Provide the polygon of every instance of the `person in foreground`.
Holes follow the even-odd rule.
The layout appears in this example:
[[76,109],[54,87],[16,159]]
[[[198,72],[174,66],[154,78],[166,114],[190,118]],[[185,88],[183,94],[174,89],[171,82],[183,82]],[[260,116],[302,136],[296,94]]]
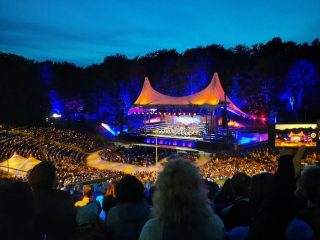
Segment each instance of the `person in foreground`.
[[160,174],[156,183],[156,188],[153,200],[154,205],[153,214],[153,218],[148,221],[144,226],[140,235],[140,240],[168,240],[173,239],[177,240],[202,239],[219,240],[224,238],[224,225],[221,219],[213,213],[212,209],[208,203],[205,189],[197,168],[189,160],[178,158],[169,162]]
[[76,210],[72,202],[71,196],[66,192],[55,189],[56,181],[56,168],[50,161],[43,161],[34,167],[29,174],[28,178],[33,194],[35,225],[35,239],[53,239],[62,240],[64,239],[69,240],[75,238],[76,222]]
[[116,193],[116,206],[111,208],[108,212],[106,219],[106,231],[107,239],[118,240],[134,240],[138,239],[142,228],[145,223],[149,218],[150,214],[150,207],[147,203],[145,199],[144,192],[144,187],[141,181],[135,177],[131,175],[125,175],[116,185],[115,191]]

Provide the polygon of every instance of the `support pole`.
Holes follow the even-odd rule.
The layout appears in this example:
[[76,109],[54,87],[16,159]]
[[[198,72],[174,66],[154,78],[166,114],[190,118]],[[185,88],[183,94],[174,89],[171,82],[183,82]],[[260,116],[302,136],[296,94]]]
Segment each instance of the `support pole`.
[[155,145],[155,149],[156,157],[155,155],[156,165],[156,179],[158,176],[158,130],[154,130],[153,132],[155,135],[155,141],[156,141]]
[[157,132],[156,134],[156,179],[158,176],[158,149],[157,136]]

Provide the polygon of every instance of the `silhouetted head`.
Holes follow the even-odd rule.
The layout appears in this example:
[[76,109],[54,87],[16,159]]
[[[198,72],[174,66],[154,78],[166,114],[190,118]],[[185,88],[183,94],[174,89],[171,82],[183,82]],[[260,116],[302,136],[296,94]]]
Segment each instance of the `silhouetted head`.
[[84,185],[83,188],[83,196],[91,198],[93,194],[94,190],[93,186],[91,185]]
[[125,175],[118,183],[115,190],[116,192],[116,199],[118,203],[132,203],[142,201],[144,198],[144,187],[140,180],[139,180],[135,177],[131,175]]
[[250,202],[253,209],[252,209],[255,214],[260,208],[263,201],[266,197],[269,191],[270,186],[273,179],[273,175],[269,173],[262,173],[260,174],[254,175],[251,180],[250,189]]
[[241,172],[237,173],[232,177],[231,182],[234,193],[236,197],[248,197],[250,181],[251,180],[249,176],[244,173],[239,173]]
[[231,179],[227,179],[224,183],[222,187],[221,188],[220,192],[218,192],[214,199],[215,203],[225,204],[230,202],[234,200],[235,197],[234,194],[232,187]]
[[29,182],[31,186],[34,191],[41,190],[48,190],[53,188],[55,183],[56,177],[56,172],[55,167],[51,162],[47,161],[43,161],[35,166],[30,172],[28,178]]
[[210,200],[213,201],[215,196],[219,190],[219,185],[215,182],[213,182],[205,180],[204,183],[208,191],[207,195]]
[[309,166],[302,171],[300,182],[302,190],[304,194],[311,203],[316,204],[320,204],[320,167],[316,166]]
[[17,181],[0,179],[0,232],[0,239],[30,239],[33,232],[34,226],[34,214],[32,193],[29,184]]

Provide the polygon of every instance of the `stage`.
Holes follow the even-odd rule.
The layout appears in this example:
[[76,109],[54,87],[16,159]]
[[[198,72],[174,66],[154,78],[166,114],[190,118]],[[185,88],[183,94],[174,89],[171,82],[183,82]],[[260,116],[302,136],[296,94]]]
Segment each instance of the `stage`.
[[236,145],[242,145],[266,141],[268,140],[267,131],[262,131],[254,132],[248,131],[257,125],[256,117],[246,113],[236,106],[225,93],[217,73],[214,73],[212,79],[208,85],[200,91],[190,95],[178,97],[166,95],[155,90],[146,76],[142,90],[133,105],[128,111],[129,125],[127,134],[122,136],[124,140],[133,141],[152,145],[156,144],[161,145],[184,147],[213,152],[213,151],[234,149]]

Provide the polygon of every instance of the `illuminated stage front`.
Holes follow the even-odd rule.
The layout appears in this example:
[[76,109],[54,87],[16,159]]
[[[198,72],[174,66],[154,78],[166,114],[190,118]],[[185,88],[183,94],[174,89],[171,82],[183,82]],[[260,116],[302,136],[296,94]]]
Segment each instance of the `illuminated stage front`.
[[197,141],[195,141],[196,139],[191,140],[191,139],[172,138],[164,137],[166,138],[158,137],[145,137],[144,142],[144,143],[149,144],[155,145],[157,139],[157,141],[158,145],[166,145],[168,146],[179,147],[194,148],[196,145]]

